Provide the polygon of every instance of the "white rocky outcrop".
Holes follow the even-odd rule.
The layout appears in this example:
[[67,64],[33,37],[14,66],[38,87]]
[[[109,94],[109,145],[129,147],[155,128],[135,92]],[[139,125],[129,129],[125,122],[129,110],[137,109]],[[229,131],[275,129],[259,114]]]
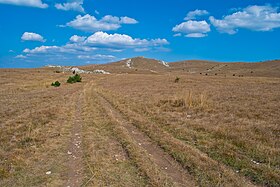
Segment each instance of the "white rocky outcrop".
[[94,70],[93,72],[96,74],[109,74],[111,73],[104,70]]
[[46,65],[46,67],[53,68],[62,68],[62,66],[58,65]]
[[132,61],[133,60],[129,59],[126,61],[126,66],[131,69],[132,67]]
[[168,63],[164,61],[159,61],[157,62],[165,66],[166,67],[170,67]]
[[111,73],[104,70],[92,70],[94,71],[83,70],[76,67],[68,67],[58,66],[52,65],[48,65],[45,67],[54,68],[59,68],[62,70],[60,71],[67,72],[74,72],[78,74],[109,74]]

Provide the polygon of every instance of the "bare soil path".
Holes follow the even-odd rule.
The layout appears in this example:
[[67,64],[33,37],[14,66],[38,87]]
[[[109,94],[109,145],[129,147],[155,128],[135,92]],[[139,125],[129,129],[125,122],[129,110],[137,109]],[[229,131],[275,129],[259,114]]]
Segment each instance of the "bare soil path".
[[82,143],[82,135],[81,137],[82,127],[83,123],[81,117],[81,109],[83,102],[83,92],[77,92],[81,95],[76,96],[76,98],[74,98],[75,106],[75,112],[74,116],[70,142],[69,145],[69,149],[67,153],[66,153],[68,157],[68,168],[69,166],[68,173],[68,177],[66,185],[68,187],[78,187],[82,185],[83,179],[83,161],[82,156],[83,158]]
[[138,142],[138,145],[145,149],[152,159],[160,169],[165,174],[172,179],[173,182],[179,186],[195,186],[195,184],[191,176],[185,171],[183,167],[179,164],[168,154],[163,150],[147,136],[126,119],[125,118],[121,113],[108,102],[104,96],[99,93],[97,93],[99,99],[103,106],[105,110],[112,119],[118,123],[118,125],[122,125],[129,132],[131,137],[136,141]]

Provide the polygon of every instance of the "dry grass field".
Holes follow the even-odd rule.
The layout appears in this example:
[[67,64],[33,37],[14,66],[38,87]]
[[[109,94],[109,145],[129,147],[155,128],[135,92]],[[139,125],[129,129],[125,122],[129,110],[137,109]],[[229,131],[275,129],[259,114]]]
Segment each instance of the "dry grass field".
[[[280,186],[280,76],[246,76],[202,75],[198,73],[188,73],[175,67],[172,72],[161,69],[156,73],[129,70],[129,74],[113,73],[109,75],[82,74],[82,83],[67,84],[66,79],[73,73],[55,73],[55,69],[50,68],[28,69],[0,69],[0,186],[192,186]],[[57,80],[62,83],[60,87],[51,87],[50,84]],[[236,70],[226,70],[231,73]]]

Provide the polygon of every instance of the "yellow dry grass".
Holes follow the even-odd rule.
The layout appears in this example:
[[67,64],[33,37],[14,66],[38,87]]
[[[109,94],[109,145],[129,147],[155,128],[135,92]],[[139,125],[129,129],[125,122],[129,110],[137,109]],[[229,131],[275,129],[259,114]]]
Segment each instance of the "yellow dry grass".
[[[176,185],[169,176],[162,173],[161,168],[150,158],[145,149],[139,147],[132,134],[125,129],[121,121],[108,112],[102,104],[102,97],[128,122],[141,131],[167,153],[173,157],[193,178],[197,186],[249,186],[254,184],[264,186],[279,186],[280,182],[280,140],[279,136],[280,128],[280,78],[207,76],[178,74],[144,74],[82,75],[84,82],[70,85],[65,83],[70,74],[54,73],[54,69],[3,70],[0,75],[0,186],[64,186],[67,180],[68,160],[67,150],[72,138],[71,131],[75,117],[76,96],[83,91],[84,97],[81,108],[82,137],[83,153],[82,157],[84,174],[82,186],[171,186]],[[60,88],[54,88],[49,85],[57,80],[63,83]],[[177,76],[181,78],[177,84],[173,81]],[[46,171],[52,171],[51,175],[46,175]]]
[[[165,75],[125,75],[120,75],[101,80],[98,85],[103,88],[103,93],[125,114],[132,119],[135,112],[138,116],[135,122],[144,131],[163,147],[197,177],[197,181],[202,185],[210,185],[229,184],[234,178],[241,181],[237,176],[242,176],[256,184],[271,186],[279,185],[280,176],[279,169],[279,129],[280,80],[276,78],[238,78],[190,76],[182,75],[179,83],[174,83],[174,77],[169,77]],[[199,154],[207,156],[205,161],[199,159]],[[222,176],[221,181],[218,176]],[[199,151],[198,155],[194,154]]]

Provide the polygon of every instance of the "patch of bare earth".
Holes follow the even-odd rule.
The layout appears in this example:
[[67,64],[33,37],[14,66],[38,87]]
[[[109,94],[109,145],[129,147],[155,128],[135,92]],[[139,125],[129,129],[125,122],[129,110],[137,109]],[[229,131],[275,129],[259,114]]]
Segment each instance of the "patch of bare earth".
[[74,113],[72,125],[71,136],[69,146],[69,148],[67,152],[68,160],[68,168],[67,172],[68,177],[67,181],[66,186],[71,187],[77,187],[82,185],[83,179],[83,172],[84,168],[83,163],[83,157],[82,138],[82,134],[83,123],[81,114],[81,108],[84,102],[83,93],[80,91],[74,99],[73,97],[73,101],[75,104],[73,109]]

